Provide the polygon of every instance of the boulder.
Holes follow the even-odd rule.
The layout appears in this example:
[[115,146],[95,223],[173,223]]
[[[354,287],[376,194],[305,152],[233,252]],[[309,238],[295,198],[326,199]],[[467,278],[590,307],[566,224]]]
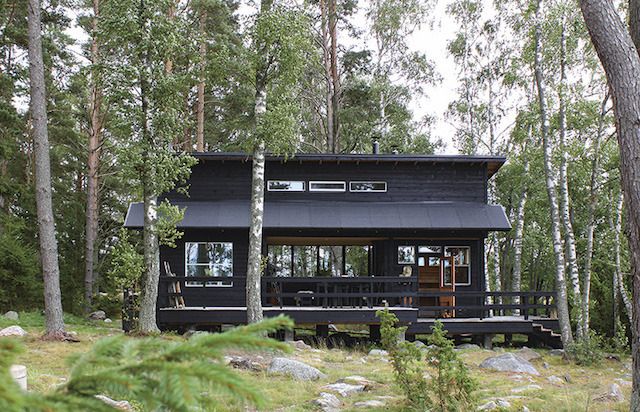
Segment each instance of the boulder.
[[511,389],[512,394],[513,393],[518,393],[531,391],[536,390],[540,390],[543,388],[539,385],[533,384],[525,386],[522,387],[514,388]]
[[564,349],[553,349],[549,351],[549,355],[554,356],[564,356],[565,354],[565,353]]
[[536,360],[541,358],[541,355],[533,350],[525,346],[516,352],[515,353],[516,355],[525,360],[528,361]]
[[324,386],[325,389],[339,393],[341,396],[346,397],[354,393],[363,392],[365,389],[365,385],[357,384],[350,384],[343,382],[337,382],[332,384]]
[[21,389],[27,391],[27,370],[26,366],[22,365],[12,365],[9,370],[11,376]]
[[534,375],[541,375],[532,364],[512,353],[505,353],[498,356],[486,358],[479,366],[482,368],[505,372],[526,373]]
[[291,341],[287,342],[288,344],[292,346],[296,349],[302,350],[306,350],[311,349],[311,346],[305,343],[305,342],[301,340],[297,340],[295,341]]
[[467,343],[462,343],[464,344],[457,345],[455,348],[455,349],[460,350],[480,350],[480,348],[477,344]]
[[13,321],[18,321],[19,317],[18,313],[14,311],[7,311],[3,316],[3,318]]
[[366,400],[368,401],[363,401],[357,402],[353,405],[356,407],[361,408],[368,408],[381,407],[385,406],[385,402],[378,400]]
[[13,325],[0,330],[0,337],[13,336],[20,336],[18,337],[26,336],[28,333],[23,329],[19,326],[15,325]]
[[621,390],[619,385],[613,382],[609,387],[607,392],[595,398],[595,401],[602,402],[624,402],[625,398]]
[[562,386],[563,384],[564,386],[565,380],[554,375],[547,377],[547,381],[552,384],[555,385]]
[[348,376],[338,381],[352,384],[363,385],[367,391],[369,389],[374,385],[374,382],[364,377],[356,375],[352,375],[354,376]]
[[88,316],[88,318],[92,320],[102,320],[106,319],[106,314],[104,311],[100,310],[92,312]]
[[510,408],[511,407],[511,403],[505,400],[501,399],[496,399],[488,402],[482,405],[477,409],[480,411],[490,411],[498,409]]
[[317,380],[326,376],[317,369],[302,362],[286,358],[276,357],[271,362],[267,370],[268,374],[273,375],[278,374],[287,375],[297,380],[309,381],[312,380]]
[[265,369],[260,363],[255,361],[250,358],[241,356],[225,356],[224,359],[225,363],[237,369],[249,370],[254,371],[261,371]]
[[121,410],[127,411],[131,411],[135,410],[133,408],[129,402],[124,400],[118,401],[112,399],[106,396],[102,395],[95,395],[95,397],[103,402],[108,405],[116,409]]
[[381,357],[388,356],[388,352],[385,350],[377,349],[373,349],[369,351],[368,356]]
[[314,404],[318,405],[322,411],[327,412],[336,412],[340,410],[341,402],[334,394],[329,393],[325,392],[321,392],[318,398],[314,400]]
[[105,318],[104,321],[106,323],[112,323],[113,321],[109,318]]

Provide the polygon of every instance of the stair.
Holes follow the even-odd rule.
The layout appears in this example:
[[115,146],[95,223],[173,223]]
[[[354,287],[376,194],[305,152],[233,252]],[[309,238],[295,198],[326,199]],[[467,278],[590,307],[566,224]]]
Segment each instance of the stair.
[[533,335],[540,341],[553,349],[561,349],[563,348],[560,334],[554,332],[553,330],[546,328],[542,325],[537,323],[532,324],[533,331]]

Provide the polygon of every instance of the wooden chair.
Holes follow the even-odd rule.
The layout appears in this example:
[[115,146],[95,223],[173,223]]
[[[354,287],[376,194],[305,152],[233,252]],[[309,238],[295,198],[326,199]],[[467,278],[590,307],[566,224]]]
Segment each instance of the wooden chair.
[[[170,305],[175,308],[185,308],[185,303],[182,294],[180,282],[177,280],[173,281],[173,280],[168,283],[169,301]],[[171,271],[169,262],[163,262],[166,276],[173,277],[177,276]]]

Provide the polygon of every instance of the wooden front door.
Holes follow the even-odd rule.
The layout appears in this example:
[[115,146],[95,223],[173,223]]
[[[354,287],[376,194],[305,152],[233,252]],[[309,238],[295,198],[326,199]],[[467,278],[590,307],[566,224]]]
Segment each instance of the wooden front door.
[[[431,253],[418,254],[418,291],[455,291],[455,273],[452,257],[442,257],[441,254]],[[419,302],[420,308],[427,311],[429,306],[455,306],[455,297],[451,296],[445,296],[443,297],[420,297]],[[439,311],[441,316],[446,317],[452,317],[455,315],[454,311]]]

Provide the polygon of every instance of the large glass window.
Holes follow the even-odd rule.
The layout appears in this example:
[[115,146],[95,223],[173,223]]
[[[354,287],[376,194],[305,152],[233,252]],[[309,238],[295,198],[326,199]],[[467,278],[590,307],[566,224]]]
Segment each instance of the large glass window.
[[470,247],[445,247],[445,256],[452,256],[455,269],[455,275],[456,285],[460,285],[463,286],[471,284]]
[[387,192],[387,183],[383,181],[351,181],[349,184],[349,188],[350,192]]
[[366,276],[370,275],[369,270],[369,260],[370,246],[345,246],[345,276]]
[[[230,242],[185,242],[185,270],[186,276],[205,276],[215,278],[229,278],[233,276],[233,244]],[[207,281],[205,286],[218,287],[229,287],[233,286],[233,280],[217,280],[215,281]],[[202,282],[198,281],[186,282],[186,286],[202,286]]]
[[346,192],[346,182],[342,181],[309,181],[309,192]]
[[305,181],[293,181],[273,180],[269,180],[267,184],[267,191],[288,191],[301,192],[305,191]]
[[319,254],[319,259],[318,261],[319,265],[318,276],[342,276],[343,266],[343,246],[319,246],[318,252]]
[[284,277],[288,277],[292,275],[292,247],[285,245],[268,245],[268,264],[267,273],[269,276]]
[[318,270],[317,260],[318,254],[318,246],[293,246],[294,262],[293,275],[297,277],[304,277],[317,276]]

